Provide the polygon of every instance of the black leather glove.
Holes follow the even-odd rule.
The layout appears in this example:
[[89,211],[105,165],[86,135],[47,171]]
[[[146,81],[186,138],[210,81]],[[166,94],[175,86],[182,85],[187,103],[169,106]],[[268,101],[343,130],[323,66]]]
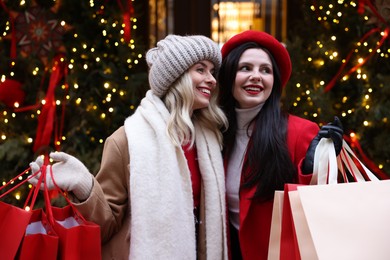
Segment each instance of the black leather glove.
[[308,148],[302,167],[302,174],[309,174],[313,172],[314,156],[316,147],[322,138],[332,138],[335,148],[336,155],[340,155],[339,154],[342,148],[343,138],[343,128],[339,118],[335,115],[334,121],[326,125],[322,126],[317,135],[311,142]]

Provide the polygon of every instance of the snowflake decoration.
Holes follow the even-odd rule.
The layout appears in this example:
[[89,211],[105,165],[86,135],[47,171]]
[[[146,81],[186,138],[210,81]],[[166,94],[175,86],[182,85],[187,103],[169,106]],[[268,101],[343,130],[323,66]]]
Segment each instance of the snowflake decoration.
[[17,44],[21,49],[22,54],[26,56],[35,55],[41,58],[45,58],[52,52],[56,52],[62,49],[63,45],[62,41],[62,37],[66,30],[58,21],[55,14],[49,10],[42,8],[38,6],[34,6],[24,12],[17,15],[15,19],[15,35]]

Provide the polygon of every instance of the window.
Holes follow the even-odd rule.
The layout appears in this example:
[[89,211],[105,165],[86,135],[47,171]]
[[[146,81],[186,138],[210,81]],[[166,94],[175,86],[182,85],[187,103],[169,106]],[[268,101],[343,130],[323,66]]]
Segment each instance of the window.
[[273,35],[280,40],[285,40],[286,36],[287,4],[287,0],[246,0],[228,1],[212,0],[212,39],[221,45],[234,35],[245,30],[251,29],[265,31]]

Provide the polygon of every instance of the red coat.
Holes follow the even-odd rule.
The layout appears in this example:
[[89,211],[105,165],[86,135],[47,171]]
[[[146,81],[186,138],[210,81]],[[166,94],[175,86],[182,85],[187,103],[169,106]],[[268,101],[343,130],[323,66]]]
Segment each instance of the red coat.
[[[261,203],[256,202],[250,199],[255,194],[256,186],[249,189],[240,189],[240,224],[239,237],[242,256],[244,260],[266,260],[268,255],[268,250],[272,213],[273,201]],[[294,164],[298,169],[298,182],[302,184],[309,184],[312,175],[302,175],[300,164],[301,164],[305,156],[308,147],[313,138],[316,136],[319,130],[319,126],[315,123],[305,119],[290,115],[288,122],[288,130],[287,141],[292,160]]]

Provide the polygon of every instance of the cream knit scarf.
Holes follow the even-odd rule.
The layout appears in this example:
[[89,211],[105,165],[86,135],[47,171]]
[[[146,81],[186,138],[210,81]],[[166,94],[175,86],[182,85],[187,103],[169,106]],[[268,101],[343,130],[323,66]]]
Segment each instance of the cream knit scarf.
[[[135,113],[125,121],[125,129],[128,140],[130,159],[130,195],[131,217],[130,259],[181,259],[196,259],[196,248],[191,179],[185,156],[181,148],[173,146],[166,133],[166,127],[169,113],[162,101],[149,90]],[[198,160],[205,191],[207,259],[227,259],[225,194],[224,173],[221,154],[216,137],[212,132],[195,125],[196,131],[196,145],[198,153]]]

